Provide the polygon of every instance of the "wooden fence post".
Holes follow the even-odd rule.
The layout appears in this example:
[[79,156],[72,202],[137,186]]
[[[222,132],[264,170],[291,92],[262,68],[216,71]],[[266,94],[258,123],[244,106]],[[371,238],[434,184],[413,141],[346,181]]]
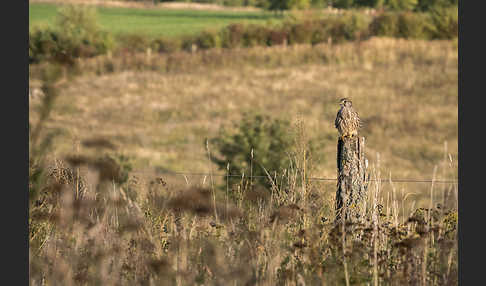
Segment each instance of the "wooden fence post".
[[369,176],[367,171],[368,163],[364,156],[365,138],[363,137],[354,136],[352,137],[339,138],[337,146],[337,161],[338,175],[335,210],[336,210],[336,221],[340,220],[343,214],[346,221],[357,222],[364,214],[364,202],[366,201]]

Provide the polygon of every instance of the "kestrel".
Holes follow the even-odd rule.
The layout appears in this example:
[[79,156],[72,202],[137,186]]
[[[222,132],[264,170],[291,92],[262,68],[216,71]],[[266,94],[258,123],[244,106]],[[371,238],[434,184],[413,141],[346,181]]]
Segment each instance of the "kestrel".
[[360,119],[358,113],[353,109],[351,100],[346,98],[342,98],[339,103],[341,107],[337,114],[335,121],[335,126],[338,130],[340,138],[344,139],[346,137],[352,137],[358,134],[358,130],[360,126]]

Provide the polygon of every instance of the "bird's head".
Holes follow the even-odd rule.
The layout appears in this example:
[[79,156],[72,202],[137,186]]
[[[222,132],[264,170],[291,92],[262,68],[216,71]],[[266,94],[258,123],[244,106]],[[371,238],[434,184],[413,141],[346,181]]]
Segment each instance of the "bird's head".
[[339,105],[343,107],[351,107],[352,105],[352,101],[350,99],[346,98],[342,98],[339,102]]

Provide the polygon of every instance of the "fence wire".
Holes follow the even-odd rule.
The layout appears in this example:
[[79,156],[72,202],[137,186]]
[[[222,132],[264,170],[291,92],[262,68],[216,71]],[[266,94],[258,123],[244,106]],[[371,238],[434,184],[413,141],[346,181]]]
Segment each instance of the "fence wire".
[[[259,175],[233,174],[208,173],[196,172],[184,172],[162,171],[157,171],[156,174],[159,175],[167,174],[171,175],[194,176],[232,177],[257,178],[268,178],[268,176]],[[396,179],[391,178],[387,179],[379,179],[381,180],[373,179],[369,179],[369,181],[377,181],[385,183],[433,183],[439,183],[448,184],[457,183],[457,180],[443,180],[421,179]],[[312,177],[307,179],[310,181],[337,181],[337,178],[328,178],[316,177]],[[133,174],[147,174],[152,172],[134,171]]]

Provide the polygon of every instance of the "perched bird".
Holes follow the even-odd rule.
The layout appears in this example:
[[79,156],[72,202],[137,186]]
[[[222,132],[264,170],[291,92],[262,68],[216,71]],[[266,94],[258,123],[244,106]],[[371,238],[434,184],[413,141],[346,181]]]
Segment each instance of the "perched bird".
[[358,134],[358,130],[361,125],[359,116],[357,112],[353,109],[351,100],[346,98],[342,98],[339,103],[341,107],[337,114],[335,121],[335,126],[338,130],[340,138],[344,139],[346,137],[352,137]]

